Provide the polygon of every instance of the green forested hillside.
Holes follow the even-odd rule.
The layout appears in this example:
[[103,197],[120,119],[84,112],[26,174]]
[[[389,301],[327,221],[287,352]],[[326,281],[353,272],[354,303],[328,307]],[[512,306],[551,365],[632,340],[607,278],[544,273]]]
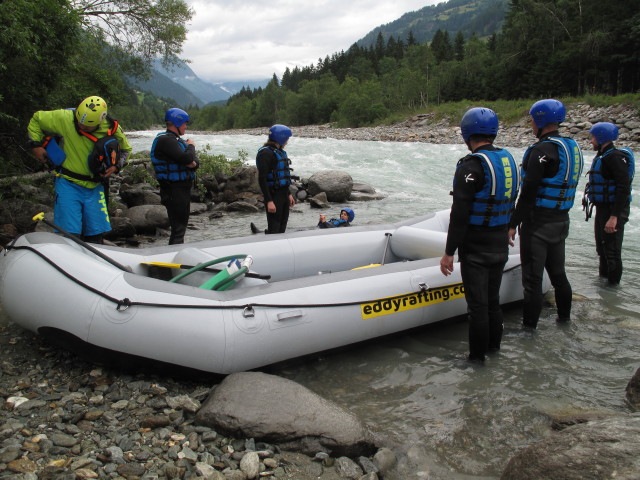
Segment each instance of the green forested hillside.
[[420,43],[430,42],[438,30],[447,31],[451,34],[461,31],[467,38],[473,33],[481,37],[490,35],[500,30],[508,5],[507,0],[451,0],[435,5],[424,7],[416,11],[406,13],[396,20],[376,28],[356,43],[358,46],[367,48],[375,44],[380,34],[385,41],[390,37],[402,40],[406,43],[411,31],[414,41]]
[[276,78],[264,89],[242,92],[231,98],[226,107],[206,107],[195,114],[197,128],[221,129],[266,126],[276,123],[295,125],[332,122],[339,126],[357,126],[368,125],[434,105],[466,99],[471,103],[487,100],[583,96],[589,94],[615,95],[640,91],[640,3],[636,0],[617,0],[604,5],[598,0],[510,0],[502,29],[485,40],[476,32],[459,33],[452,37],[447,30],[437,30],[430,43],[419,43],[410,35],[406,41],[392,37],[385,40],[380,32],[375,43],[367,47],[355,45],[305,68],[287,69],[281,79]]

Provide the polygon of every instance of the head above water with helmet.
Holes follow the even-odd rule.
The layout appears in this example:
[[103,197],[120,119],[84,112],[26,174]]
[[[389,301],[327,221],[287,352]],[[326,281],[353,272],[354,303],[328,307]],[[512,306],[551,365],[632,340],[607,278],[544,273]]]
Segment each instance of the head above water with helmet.
[[488,108],[480,107],[476,107],[468,110],[463,116],[460,124],[461,132],[464,141],[468,144],[469,140],[472,135],[480,135],[494,137],[497,135],[499,127],[498,117],[494,111]]
[[165,122],[170,122],[174,126],[178,128],[186,123],[190,122],[190,118],[187,112],[181,109],[177,108],[170,108],[165,115]]
[[341,215],[344,211],[347,214],[348,218],[348,222],[350,223],[354,220],[355,216],[355,212],[350,208],[349,207],[345,207],[341,209]]
[[292,135],[292,132],[290,128],[284,125],[280,124],[274,124],[269,130],[269,135],[268,139],[280,145],[280,146],[284,146]]
[[79,125],[86,127],[97,128],[107,115],[107,103],[101,97],[95,96],[89,96],[80,103],[76,109],[75,113],[75,117]]
[[600,122],[593,125],[590,130],[591,135],[599,147],[609,142],[615,141],[618,137],[619,132],[618,128],[615,124],[608,122]]

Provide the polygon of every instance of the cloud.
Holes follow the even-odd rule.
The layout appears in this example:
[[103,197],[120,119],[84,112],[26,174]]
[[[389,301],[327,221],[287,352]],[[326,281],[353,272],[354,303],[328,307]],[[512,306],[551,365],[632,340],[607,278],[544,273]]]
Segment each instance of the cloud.
[[318,0],[307,3],[300,0],[274,0],[269,2],[226,0],[186,0],[194,11],[181,57],[191,60],[190,66],[199,77],[211,81],[234,80],[250,80],[271,78],[274,73],[280,77],[286,68],[303,67],[317,63],[318,59],[349,48],[354,43],[376,27],[394,20],[406,13],[440,1],[438,0],[405,0],[373,2],[362,0]]

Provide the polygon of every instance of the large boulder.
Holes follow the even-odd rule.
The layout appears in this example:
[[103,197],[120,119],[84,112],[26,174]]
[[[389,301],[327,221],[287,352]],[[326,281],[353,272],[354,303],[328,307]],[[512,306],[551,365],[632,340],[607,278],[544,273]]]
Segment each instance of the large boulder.
[[235,169],[232,175],[226,181],[225,189],[238,194],[245,192],[261,193],[260,186],[259,187],[257,167],[253,166],[244,166]]
[[160,205],[160,196],[157,192],[157,190],[147,183],[141,183],[132,185],[122,184],[119,191],[119,194],[123,202],[129,207],[133,207],[143,205]]
[[312,455],[321,451],[337,455],[356,456],[373,454],[374,447],[369,434],[362,422],[352,413],[291,380],[259,372],[245,372],[229,375],[215,388],[196,415],[195,424],[212,427],[216,430],[232,436],[253,438],[272,443],[277,443],[284,449]]
[[309,195],[314,196],[321,192],[325,192],[329,202],[335,202],[342,203],[348,201],[353,188],[353,178],[347,173],[342,171],[330,170],[315,173],[308,179],[308,191]]
[[110,221],[112,230],[104,236],[109,239],[121,238],[125,238],[135,236],[137,232],[131,221],[131,219],[125,216],[111,216]]
[[574,480],[611,478],[628,479],[637,479],[640,471],[640,413],[626,416],[619,416],[572,426],[551,435],[544,440],[529,446],[511,458],[501,476],[501,480]]
[[167,228],[169,225],[168,215],[165,207],[161,205],[140,205],[128,209],[123,215],[127,217],[131,220],[131,222],[137,233],[155,233],[156,228]]

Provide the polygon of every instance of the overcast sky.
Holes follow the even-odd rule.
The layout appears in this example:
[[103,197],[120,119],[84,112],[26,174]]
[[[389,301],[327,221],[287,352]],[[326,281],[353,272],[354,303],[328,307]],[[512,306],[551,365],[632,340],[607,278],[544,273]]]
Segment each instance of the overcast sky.
[[443,0],[273,0],[269,1],[245,0],[186,0],[195,12],[188,28],[188,34],[181,57],[191,60],[190,68],[201,78],[210,81],[237,80],[250,80],[270,78],[275,73],[280,79],[286,67],[292,69],[296,66],[303,67],[317,63],[318,59],[349,48],[354,43],[376,27],[397,19],[405,13],[438,3]]

